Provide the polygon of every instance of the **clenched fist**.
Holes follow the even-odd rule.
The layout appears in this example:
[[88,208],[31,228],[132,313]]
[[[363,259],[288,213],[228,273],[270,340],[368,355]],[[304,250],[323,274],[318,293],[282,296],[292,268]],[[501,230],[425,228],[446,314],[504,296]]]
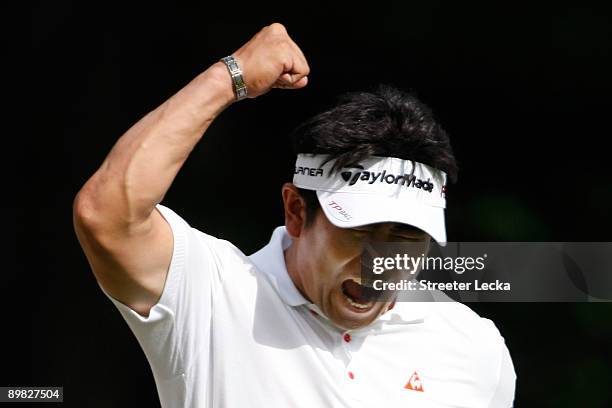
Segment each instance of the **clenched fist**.
[[246,84],[249,97],[253,98],[266,93],[272,88],[295,89],[303,88],[308,83],[309,66],[301,50],[290,37],[282,24],[275,23],[264,28],[233,54],[243,72],[243,78]]

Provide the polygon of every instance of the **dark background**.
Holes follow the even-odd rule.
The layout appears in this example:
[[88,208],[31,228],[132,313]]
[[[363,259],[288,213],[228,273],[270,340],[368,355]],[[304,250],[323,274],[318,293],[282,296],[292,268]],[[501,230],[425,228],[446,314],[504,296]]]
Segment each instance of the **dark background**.
[[[275,21],[282,22],[311,63],[310,85],[301,91],[273,91],[265,96],[233,105],[213,124],[180,173],[164,202],[197,228],[229,240],[249,254],[267,242],[273,227],[282,223],[280,188],[293,162],[287,135],[300,121],[332,104],[337,94],[388,83],[414,92],[430,105],[450,135],[460,166],[459,183],[449,189],[447,220],[449,241],[610,241],[612,188],[609,157],[609,114],[612,83],[611,20],[608,8],[586,3],[449,2],[429,1],[350,3],[292,3],[240,5],[233,3],[188,5],[166,2],[161,6],[146,3],[132,6],[61,1],[40,3],[32,8],[33,69],[28,85],[31,134],[15,136],[24,146],[8,153],[16,162],[10,178],[16,182],[18,192],[2,204],[14,237],[6,244],[8,265],[2,284],[5,326],[0,385],[64,385],[66,406],[107,407],[159,406],[147,360],[120,315],[99,290],[74,235],[71,222],[71,202],[78,189],[97,168],[121,133],[214,62],[238,48],[262,27]],[[608,304],[481,303],[469,305],[496,323],[510,348],[518,377],[516,407],[603,407],[612,405],[612,307]]]

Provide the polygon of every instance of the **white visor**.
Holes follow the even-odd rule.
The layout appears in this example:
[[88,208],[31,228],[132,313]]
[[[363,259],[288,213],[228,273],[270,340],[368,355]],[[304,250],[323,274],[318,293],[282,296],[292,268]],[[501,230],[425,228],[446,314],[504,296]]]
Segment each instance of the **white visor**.
[[332,159],[323,164],[330,157],[325,155],[299,154],[296,161],[293,184],[300,188],[316,191],[321,206],[328,220],[337,227],[350,228],[370,224],[388,222],[407,224],[423,230],[441,245],[445,245],[446,238],[444,210],[446,206],[446,173],[427,165],[415,161],[389,157],[370,157],[353,166],[343,168],[331,174],[331,170],[335,161]]

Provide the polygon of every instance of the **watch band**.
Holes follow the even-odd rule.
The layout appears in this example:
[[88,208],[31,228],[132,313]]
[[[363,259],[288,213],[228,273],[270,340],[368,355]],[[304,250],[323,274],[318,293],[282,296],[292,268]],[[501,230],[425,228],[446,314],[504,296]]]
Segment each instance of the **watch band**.
[[231,55],[221,59],[225,64],[229,72],[232,79],[233,86],[237,101],[239,101],[246,98],[248,94],[246,84],[243,79],[242,72],[235,58]]

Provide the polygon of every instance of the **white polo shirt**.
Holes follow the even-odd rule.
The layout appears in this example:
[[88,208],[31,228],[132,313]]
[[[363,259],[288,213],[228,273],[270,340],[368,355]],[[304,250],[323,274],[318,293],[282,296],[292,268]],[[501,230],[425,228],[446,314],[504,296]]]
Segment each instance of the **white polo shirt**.
[[163,294],[146,319],[111,297],[136,336],[152,368],[162,407],[306,407],[511,407],[514,395],[515,375],[511,360],[503,339],[491,321],[481,318],[464,305],[454,302],[398,303],[370,326],[356,330],[344,331],[337,328],[300,294],[287,273],[283,252],[292,242],[284,227],[275,228],[269,245],[248,257],[230,243],[195,230],[170,209],[159,205],[158,209],[171,226],[174,237],[174,250]]

